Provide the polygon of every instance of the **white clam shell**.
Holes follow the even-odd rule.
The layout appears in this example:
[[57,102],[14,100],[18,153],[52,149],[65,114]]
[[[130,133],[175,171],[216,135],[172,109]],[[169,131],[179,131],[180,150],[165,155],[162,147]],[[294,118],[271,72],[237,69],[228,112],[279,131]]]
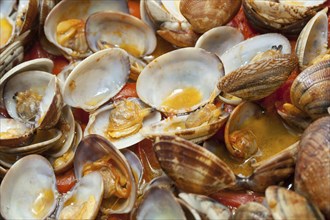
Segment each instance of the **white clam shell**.
[[[88,174],[81,178],[74,188],[66,195],[59,205],[59,209],[57,210],[56,219],[60,219],[62,212],[67,212],[68,208],[70,209],[71,204],[66,204],[73,196],[74,205],[77,206],[81,205],[85,202],[87,202],[91,197],[95,202],[92,207],[85,207],[92,212],[84,213],[88,216],[82,216],[83,219],[95,219],[102,201],[104,188],[102,175],[98,172],[93,172]],[[74,218],[71,213],[70,217]],[[89,205],[93,205],[88,203],[87,203]],[[80,214],[79,212],[75,214]],[[85,211],[87,210],[82,210]]]
[[291,54],[291,48],[289,40],[284,36],[280,34],[274,33],[268,33],[270,34],[265,34],[254,37],[246,40],[236,45],[230,49],[225,52],[220,58],[223,63],[226,75],[242,66],[246,65],[252,60],[254,56],[261,52],[264,52],[268,50],[272,49],[272,46],[277,46],[282,45],[282,54]]
[[204,49],[215,54],[220,57],[226,51],[244,40],[244,36],[242,34],[238,29],[228,26],[222,26],[211,29],[203,34],[197,41],[195,47]]
[[71,106],[81,108],[89,112],[96,109],[118,93],[123,87],[128,79],[130,69],[130,65],[128,55],[124,50],[117,48],[111,48],[96,52],[78,64],[73,70],[65,82],[64,89],[64,101]]
[[[139,97],[142,101],[162,112],[180,113],[184,113],[192,111],[212,100],[219,92],[216,85],[220,78],[224,75],[222,63],[217,56],[199,48],[183,48],[165,54],[155,59],[145,67],[138,77],[136,89]],[[200,102],[188,108],[176,109],[167,109],[162,106],[163,100],[169,96],[174,90],[186,88],[187,87],[192,87],[196,89],[201,93],[202,97]]]
[[30,142],[33,134],[34,129],[27,127],[24,123],[17,121],[13,119],[4,118],[0,118],[0,124],[1,122],[0,131],[0,146],[12,146],[14,147],[26,144]]
[[126,14],[118,12],[110,11],[105,11],[103,12],[99,12],[92,15],[87,19],[86,24],[86,38],[89,46],[91,50],[95,52],[99,50],[98,45],[97,46],[98,41],[103,41],[108,43],[114,46],[124,49],[129,53],[137,57],[144,56],[151,53],[155,50],[157,42],[155,34],[151,28],[146,24],[139,19],[131,15]]
[[[111,110],[115,107],[112,103],[112,105],[105,106],[99,109],[90,115],[89,121],[84,132],[84,136],[91,134],[97,134],[104,137],[104,138],[109,139],[105,133],[109,125],[109,119]],[[145,138],[138,131],[137,133],[124,137],[117,139],[109,140],[116,148],[120,149],[128,147],[133,145],[139,142]],[[161,115],[159,111],[155,111],[151,113],[151,114],[144,118],[142,128],[146,126],[150,125],[161,120]],[[137,103],[144,108],[148,107],[138,99],[133,99],[131,100]]]
[[[56,204],[56,179],[51,165],[46,159],[38,155],[29,155],[16,162],[9,170],[3,180],[0,189],[1,199],[1,215],[6,219],[44,219],[50,215],[54,211]],[[45,204],[44,211],[42,216],[35,216],[32,210],[32,205],[39,197],[43,190],[50,190],[53,194],[54,198],[51,204]]]

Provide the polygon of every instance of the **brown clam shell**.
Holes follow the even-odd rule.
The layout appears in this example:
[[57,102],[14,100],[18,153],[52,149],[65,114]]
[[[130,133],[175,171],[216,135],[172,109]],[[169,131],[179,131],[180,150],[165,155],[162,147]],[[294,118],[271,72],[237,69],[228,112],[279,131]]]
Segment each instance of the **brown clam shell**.
[[330,216],[330,146],[330,115],[319,119],[311,124],[304,132],[300,143],[295,172],[295,178],[294,182],[295,190],[305,196],[316,204],[329,220]]
[[278,88],[285,82],[291,73],[298,63],[298,60],[295,54],[284,54],[276,56],[269,59],[264,59],[245,65],[238,69],[228,74],[222,78],[218,84],[218,88],[222,91],[241,98],[245,100],[258,100],[267,96],[274,92]]
[[250,202],[240,206],[235,212],[235,215],[230,219],[233,220],[249,219],[258,220],[269,220],[273,219],[271,215],[270,210],[268,209],[263,205],[259,203],[255,202]]
[[324,218],[318,208],[305,198],[294,191],[288,190],[282,187],[274,186],[269,186],[266,191],[266,200],[271,211],[272,215],[274,219],[324,219]]
[[291,86],[290,95],[292,103],[297,107],[308,114],[308,115],[314,119],[324,116],[328,114],[327,109],[330,105],[330,60],[325,60],[306,69],[298,75]]
[[203,33],[215,27],[221,26],[227,23],[236,15],[240,8],[241,4],[241,0],[237,0],[233,1],[229,0],[202,0],[204,1],[196,0],[180,0],[180,10],[182,14],[189,22],[192,26],[194,31],[199,33]]
[[163,135],[156,138],[154,145],[154,148],[156,155],[161,167],[165,172],[175,183],[177,187],[186,192],[201,194],[210,194],[231,186],[235,185],[235,176],[231,169],[221,160],[211,152],[202,147],[184,139],[174,136]]

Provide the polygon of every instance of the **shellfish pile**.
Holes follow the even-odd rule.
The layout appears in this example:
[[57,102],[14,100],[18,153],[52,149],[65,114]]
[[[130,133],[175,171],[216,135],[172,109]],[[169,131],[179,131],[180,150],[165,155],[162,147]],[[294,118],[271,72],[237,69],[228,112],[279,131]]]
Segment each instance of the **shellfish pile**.
[[330,59],[328,46],[329,2],[324,0],[307,1],[269,0],[205,1],[191,0],[8,0],[0,2],[0,114],[0,217],[10,219],[330,219]]

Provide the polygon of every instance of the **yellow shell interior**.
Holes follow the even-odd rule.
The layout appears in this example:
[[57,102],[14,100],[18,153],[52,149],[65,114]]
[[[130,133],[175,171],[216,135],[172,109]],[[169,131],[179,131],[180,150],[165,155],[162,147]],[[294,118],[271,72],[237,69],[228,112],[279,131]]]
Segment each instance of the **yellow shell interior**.
[[163,108],[168,109],[178,110],[183,109],[190,108],[202,101],[202,96],[201,92],[197,89],[193,87],[184,87],[186,88],[181,88],[173,90],[163,101],[161,105],[162,105]]

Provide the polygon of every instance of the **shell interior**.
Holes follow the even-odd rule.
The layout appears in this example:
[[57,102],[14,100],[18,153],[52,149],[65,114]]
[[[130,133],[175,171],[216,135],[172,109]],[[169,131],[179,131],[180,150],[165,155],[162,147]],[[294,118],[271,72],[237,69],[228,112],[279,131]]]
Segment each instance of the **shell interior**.
[[130,70],[130,65],[128,55],[124,50],[117,48],[110,48],[95,53],[78,64],[71,73],[65,82],[64,89],[64,101],[71,106],[81,108],[87,111],[93,111],[118,93],[125,84],[128,78]]
[[[139,98],[144,102],[160,111],[168,113],[176,113],[174,114],[189,112],[194,110],[206,103],[212,101],[219,92],[216,85],[219,80],[223,75],[223,71],[222,64],[218,57],[200,48],[186,48],[173,51],[163,55],[155,59],[145,67],[138,77],[136,89]],[[176,97],[175,104],[165,105],[165,100],[171,97]]]
[[50,215],[54,211],[56,204],[56,181],[53,169],[47,160],[41,156],[37,155],[29,155],[16,162],[7,173],[2,182],[0,190],[1,194],[1,215],[7,219],[44,219]]

